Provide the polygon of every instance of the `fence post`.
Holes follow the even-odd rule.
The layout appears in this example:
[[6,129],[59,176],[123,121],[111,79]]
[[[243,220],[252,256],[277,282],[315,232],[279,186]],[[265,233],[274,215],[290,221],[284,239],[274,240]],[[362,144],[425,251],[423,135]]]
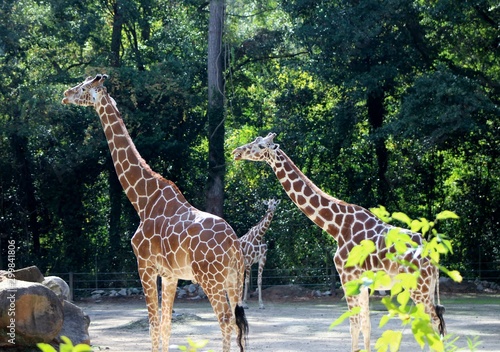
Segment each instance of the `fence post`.
[[73,272],[69,272],[69,289],[70,287],[69,300],[71,302],[73,302],[74,292],[74,281]]

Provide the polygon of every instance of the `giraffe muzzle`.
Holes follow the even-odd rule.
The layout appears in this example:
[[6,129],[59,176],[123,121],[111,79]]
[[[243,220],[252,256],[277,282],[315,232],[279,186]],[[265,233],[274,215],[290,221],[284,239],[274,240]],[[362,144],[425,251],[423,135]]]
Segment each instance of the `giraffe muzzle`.
[[236,149],[232,151],[232,154],[235,161],[236,159],[236,161],[241,159],[242,157],[242,152],[238,149],[240,148],[236,148]]

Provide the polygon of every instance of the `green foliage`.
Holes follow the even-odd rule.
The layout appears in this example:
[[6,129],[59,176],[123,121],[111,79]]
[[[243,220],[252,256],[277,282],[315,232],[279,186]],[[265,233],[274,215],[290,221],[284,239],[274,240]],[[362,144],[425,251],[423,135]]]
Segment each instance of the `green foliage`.
[[[372,293],[379,288],[391,287],[391,296],[382,298],[382,302],[389,313],[380,319],[379,327],[384,327],[388,321],[394,318],[398,318],[403,326],[410,325],[414,338],[421,348],[427,345],[434,351],[452,351],[451,344],[445,349],[445,345],[438,334],[433,328],[430,316],[426,313],[424,305],[420,303],[416,305],[409,304],[411,291],[417,288],[417,284],[420,273],[417,268],[413,267],[406,273],[400,273],[392,278],[386,273],[382,271],[365,271],[359,279],[345,283],[344,288],[346,295],[356,295],[360,293],[362,288],[369,289]],[[444,211],[438,214],[434,221],[429,221],[424,218],[412,219],[404,213],[396,212],[391,215],[382,205],[381,207],[370,209],[373,213],[388,221],[397,220],[404,223],[414,231],[422,231],[422,236],[432,233],[432,238],[428,241],[424,240],[421,246],[421,256],[429,258],[433,264],[449,275],[455,281],[460,282],[462,278],[458,271],[450,271],[440,264],[440,257],[452,252],[451,243],[443,234],[439,234],[435,228],[438,221],[444,221],[450,219],[458,219],[457,215],[450,211]],[[419,246],[411,238],[407,232],[399,228],[394,228],[387,233],[385,240],[387,248],[394,248],[395,253],[387,256],[392,260],[396,260],[400,265],[412,265],[397,258],[410,249],[416,250]],[[402,340],[401,332],[390,330],[386,330],[377,341],[375,346],[378,352],[392,351],[398,351]],[[356,265],[361,266],[367,256],[375,250],[374,242],[365,240],[351,249],[347,261],[351,266]],[[359,313],[359,307],[344,314],[332,324],[330,328],[334,327],[350,316]]]
[[[200,349],[206,346],[209,341],[210,340],[193,341],[192,339],[188,338],[187,339],[188,345],[186,346],[177,346],[178,350],[182,351],[191,352],[196,352]],[[213,350],[209,350],[208,352],[213,352]]]
[[[61,336],[62,341],[63,341],[59,346],[59,352],[92,352],[92,350],[90,346],[86,344],[79,344],[75,346],[73,344],[70,339],[65,336]],[[37,346],[41,351],[46,352],[57,352],[57,350],[49,344],[42,343],[38,343]]]

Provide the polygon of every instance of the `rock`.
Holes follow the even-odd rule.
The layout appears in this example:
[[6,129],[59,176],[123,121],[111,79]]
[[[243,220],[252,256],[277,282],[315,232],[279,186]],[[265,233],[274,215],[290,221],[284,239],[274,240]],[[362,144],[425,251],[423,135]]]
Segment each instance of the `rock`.
[[59,342],[61,342],[60,336],[67,336],[72,342],[74,346],[81,343],[90,344],[90,339],[88,330],[90,323],[90,319],[88,315],[79,307],[68,301],[64,301],[64,319],[63,324],[58,337]]
[[122,289],[116,293],[119,295],[122,296],[127,296],[127,291],[126,289]]
[[50,289],[59,297],[61,301],[68,300],[69,300],[70,296],[70,290],[69,286],[64,280],[59,277],[55,276],[47,276],[42,283],[42,284]]
[[0,275],[11,279],[15,278],[16,280],[20,280],[29,282],[33,282],[42,283],[44,280],[44,276],[36,266],[29,266],[31,267],[22,268],[11,272],[5,271],[1,271]]
[[103,290],[94,290],[96,291],[92,291],[91,294],[94,295],[98,295],[96,294],[101,295],[102,295],[106,292]]
[[181,298],[181,299],[186,297],[187,295],[187,291],[183,289],[178,289],[177,292],[177,298]]
[[200,298],[205,298],[207,297],[203,290],[201,286],[198,286],[198,288],[196,293],[199,297],[200,295]]
[[187,289],[190,294],[194,294],[197,290],[197,285],[194,284],[190,284]]
[[0,282],[0,347],[11,346],[13,341],[18,346],[32,346],[40,342],[48,343],[58,336],[63,324],[64,317],[62,304],[56,294],[42,284],[17,280],[8,279]]
[[91,298],[95,300],[99,299],[101,298],[101,294],[94,294],[90,296],[92,297]]
[[131,288],[130,290],[130,294],[133,295],[137,295],[141,293],[141,291],[137,288]]

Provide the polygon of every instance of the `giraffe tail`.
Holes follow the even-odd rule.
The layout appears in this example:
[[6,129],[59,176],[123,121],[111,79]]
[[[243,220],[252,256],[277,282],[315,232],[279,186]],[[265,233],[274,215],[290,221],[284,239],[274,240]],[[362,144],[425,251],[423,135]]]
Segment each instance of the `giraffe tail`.
[[245,342],[247,339],[249,328],[245,313],[243,306],[238,304],[235,308],[235,317],[236,323],[238,330],[238,334],[237,339],[240,350],[242,352],[245,350]]
[[439,321],[438,329],[441,336],[447,335],[446,334],[446,325],[444,319],[445,307],[441,304],[440,300],[439,283],[439,270],[437,273],[436,291],[438,304],[437,302],[437,305],[435,305],[435,309],[437,317],[438,317]]

